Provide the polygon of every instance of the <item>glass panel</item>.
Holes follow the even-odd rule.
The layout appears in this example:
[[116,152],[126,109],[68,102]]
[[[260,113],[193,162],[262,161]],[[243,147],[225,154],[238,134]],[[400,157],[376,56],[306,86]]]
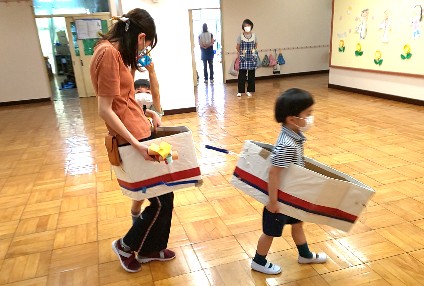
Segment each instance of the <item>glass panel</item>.
[[203,1],[195,0],[186,0],[189,9],[209,8],[220,8],[220,0],[201,0]]
[[86,56],[93,55],[94,51],[94,46],[98,39],[84,39],[82,40],[84,48],[84,53]]
[[70,27],[72,35],[73,43],[75,51],[75,55],[78,56],[80,56],[80,53],[77,39],[77,35],[75,22],[71,22],[70,25]]
[[69,14],[85,14],[101,12],[110,12],[108,0],[33,0],[34,9],[35,15],[46,15]]
[[108,22],[107,20],[103,20],[101,21],[102,29],[102,33],[105,34],[107,33],[109,29],[108,28]]
[[47,60],[51,66],[53,74],[58,72],[58,67],[61,63],[57,61],[56,55],[70,55],[69,48],[68,39],[66,33],[66,26],[65,19],[61,17],[56,17],[54,18],[36,18],[36,22],[41,46],[43,55],[48,58]]

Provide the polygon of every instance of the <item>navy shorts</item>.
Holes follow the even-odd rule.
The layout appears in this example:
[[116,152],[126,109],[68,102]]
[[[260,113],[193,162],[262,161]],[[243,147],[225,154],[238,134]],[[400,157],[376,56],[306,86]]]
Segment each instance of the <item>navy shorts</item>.
[[262,223],[263,227],[263,233],[269,236],[276,237],[281,237],[282,235],[283,229],[286,224],[294,224],[303,222],[299,220],[283,214],[281,213],[272,213],[265,208],[264,206]]

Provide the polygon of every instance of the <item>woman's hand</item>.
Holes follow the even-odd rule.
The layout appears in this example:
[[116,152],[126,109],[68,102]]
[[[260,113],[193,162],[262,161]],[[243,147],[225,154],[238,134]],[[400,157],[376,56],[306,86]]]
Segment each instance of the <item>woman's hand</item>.
[[154,160],[148,153],[148,146],[145,145],[140,142],[132,146],[137,149],[137,150],[143,157],[146,161],[154,161]]

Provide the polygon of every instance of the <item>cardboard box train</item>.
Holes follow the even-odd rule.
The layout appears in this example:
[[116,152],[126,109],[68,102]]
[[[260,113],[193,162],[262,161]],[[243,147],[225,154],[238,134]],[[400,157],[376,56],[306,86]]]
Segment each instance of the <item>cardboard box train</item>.
[[172,145],[172,150],[178,151],[178,159],[168,164],[164,162],[146,161],[137,150],[130,145],[118,147],[122,162],[120,166],[112,166],[123,194],[135,200],[140,200],[158,196],[171,192],[177,189],[193,186],[201,180],[201,174],[197,159],[191,131],[185,126],[177,127],[159,127],[157,131],[150,140],[142,142],[147,145],[154,143],[158,145],[163,141]]
[[[347,232],[351,229],[368,202],[375,193],[373,189],[348,175],[338,171],[326,165],[305,156],[305,167],[292,164],[282,176],[279,190],[278,199],[280,206],[280,212],[303,221],[328,225]],[[270,155],[274,146],[269,144],[246,140],[231,181],[234,186],[265,205],[268,203],[268,175],[270,164]]]

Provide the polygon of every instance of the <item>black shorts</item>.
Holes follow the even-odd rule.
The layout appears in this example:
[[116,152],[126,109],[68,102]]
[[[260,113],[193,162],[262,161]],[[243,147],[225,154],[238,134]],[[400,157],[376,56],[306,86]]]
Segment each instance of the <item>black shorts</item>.
[[262,223],[263,227],[263,233],[269,236],[276,237],[281,237],[282,235],[283,229],[286,224],[294,224],[303,222],[299,220],[283,214],[281,213],[272,213],[267,210],[264,206]]

